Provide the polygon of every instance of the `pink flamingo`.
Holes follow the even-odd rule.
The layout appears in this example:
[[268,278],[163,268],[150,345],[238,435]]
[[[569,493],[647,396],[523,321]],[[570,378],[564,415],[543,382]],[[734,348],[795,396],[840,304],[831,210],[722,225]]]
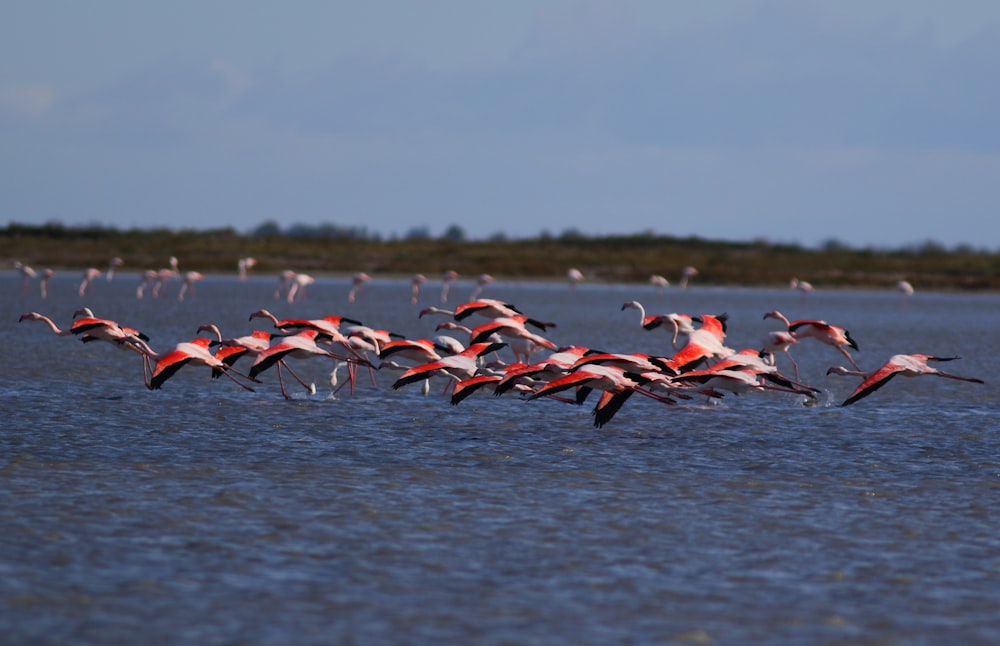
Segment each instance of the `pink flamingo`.
[[771,311],[764,314],[764,319],[773,318],[781,321],[786,325],[787,331],[797,339],[812,338],[835,348],[848,359],[855,369],[861,370],[854,359],[847,351],[847,346],[859,351],[859,347],[845,328],[827,323],[821,320],[810,320],[806,319],[791,321],[779,311]]
[[848,397],[841,406],[850,405],[871,394],[882,387],[895,376],[914,377],[926,375],[931,375],[975,383],[984,383],[983,379],[961,376],[947,373],[930,366],[928,362],[943,362],[955,360],[960,357],[939,357],[923,354],[899,354],[891,356],[885,364],[875,371],[869,374],[858,370],[853,371],[840,366],[831,367],[826,374],[850,375],[863,377],[863,381]]

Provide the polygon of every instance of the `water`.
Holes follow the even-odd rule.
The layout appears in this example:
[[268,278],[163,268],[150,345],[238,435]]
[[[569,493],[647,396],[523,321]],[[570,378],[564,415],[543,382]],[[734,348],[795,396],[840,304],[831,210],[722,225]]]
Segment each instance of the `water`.
[[[817,291],[805,299],[789,290],[691,288],[658,294],[650,287],[495,283],[484,295],[508,300],[536,318],[559,322],[549,338],[613,351],[667,353],[667,335],[640,330],[637,311],[619,309],[625,300],[640,299],[650,312],[729,313],[729,346],[755,346],[775,322],[760,317],[776,308],[795,318],[824,318],[847,327],[860,345],[859,363],[870,370],[898,351],[962,356],[942,368],[988,380],[984,386],[935,378],[899,379],[851,407],[837,407],[857,381],[824,374],[828,366],[845,362],[836,350],[806,341],[794,349],[805,381],[824,390],[816,407],[785,394],[752,394],[672,408],[635,396],[603,430],[593,429],[588,407],[479,394],[451,407],[437,383],[425,398],[415,384],[394,392],[389,386],[399,373],[378,373],[374,387],[363,373],[355,393],[329,397],[328,365],[318,360],[293,364],[319,391],[283,400],[271,372],[253,394],[187,366],[156,392],[144,389],[138,356],[103,344],[56,337],[38,322],[16,323],[21,311],[40,310],[65,327],[79,305],[147,332],[158,350],[194,336],[200,323],[215,322],[228,337],[249,332],[249,312],[265,306],[281,317],[347,316],[412,337],[431,336],[440,318],[416,318],[420,306],[439,304],[432,280],[417,307],[408,304],[408,281],[371,281],[356,303],[347,303],[348,280],[320,279],[295,306],[273,300],[274,279],[208,277],[187,300],[134,298],[138,276],[123,274],[80,300],[74,276],[54,278],[49,299],[21,295],[17,276],[1,275],[3,362],[0,392],[6,422],[0,432],[0,642],[24,644],[184,644],[477,643],[887,644],[996,643],[1000,640],[1000,435],[994,421],[1000,405],[993,369],[999,296],[917,293],[904,304],[896,292]],[[452,305],[471,293],[471,283],[452,287]]]

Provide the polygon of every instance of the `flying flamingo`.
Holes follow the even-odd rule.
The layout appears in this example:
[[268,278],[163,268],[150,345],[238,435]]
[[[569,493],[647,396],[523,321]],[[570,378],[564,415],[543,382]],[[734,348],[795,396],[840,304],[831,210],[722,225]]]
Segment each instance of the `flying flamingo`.
[[144,363],[144,380],[147,388],[151,390],[160,389],[164,383],[185,365],[202,365],[220,371],[238,385],[252,392],[253,388],[234,377],[232,372],[257,383],[253,377],[245,375],[216,357],[210,350],[211,339],[204,337],[196,337],[189,341],[176,344],[172,350],[165,353],[157,353],[144,340],[134,341],[135,347],[142,353],[145,359],[153,361],[154,365],[147,377]]
[[[487,318],[508,318],[522,316],[521,312],[512,304],[493,299],[477,299],[458,305],[453,312],[455,320],[461,321],[473,314],[478,314]],[[550,327],[556,327],[555,322],[542,321],[528,317],[524,322],[543,331]],[[448,312],[439,310],[435,313],[446,313]]]
[[348,295],[348,302],[354,302],[359,295],[364,284],[368,282],[371,278],[367,273],[363,272],[353,274],[352,279],[352,287]]
[[672,345],[676,351],[684,345],[678,346],[678,338],[682,336],[686,337],[695,330],[692,324],[692,317],[675,313],[654,315],[647,315],[644,307],[641,302],[633,300],[623,304],[620,310],[633,309],[639,310],[640,316],[640,324],[643,329],[650,330],[669,325],[673,328]]
[[446,270],[442,276],[442,289],[440,299],[442,303],[447,302],[450,286],[459,276],[458,272],[451,270]]
[[[207,331],[214,332],[220,347],[215,353],[216,357],[231,367],[239,359],[247,355],[255,357],[269,348],[276,335],[263,330],[253,330],[251,334],[230,339],[224,339],[218,327],[214,324],[206,324],[198,327],[198,332]],[[316,393],[315,385],[304,381],[287,363],[284,359],[277,359],[277,369],[279,373],[279,381],[281,381],[281,371],[284,367],[311,395]],[[213,369],[213,379],[223,374],[221,370]]]
[[658,401],[672,404],[671,400],[643,389],[641,386],[646,382],[644,378],[626,373],[623,369],[611,366],[588,364],[546,383],[534,391],[527,399],[532,400],[575,388],[577,392],[575,402],[581,405],[592,390],[601,390],[602,395],[592,412],[595,427],[602,428],[618,411],[634,392],[638,392]]
[[[280,338],[267,349],[258,354],[249,372],[250,377],[255,377],[281,360],[290,357],[304,359],[324,356],[348,363],[349,366],[359,363],[370,365],[367,361],[359,357],[348,357],[337,354],[328,349],[321,347],[318,343],[319,332],[314,329],[304,329],[296,334]],[[280,369],[278,373],[282,394],[286,399],[290,399],[283,382]],[[351,380],[352,384],[354,380],[352,372]]]
[[767,355],[772,365],[776,365],[775,353],[782,352],[786,355],[793,365],[797,381],[799,378],[799,368],[797,363],[791,355],[789,351],[790,346],[798,343],[798,339],[791,333],[786,331],[771,331],[766,334],[762,344],[762,349]]
[[[68,329],[62,330],[47,316],[34,312],[28,312],[21,315],[19,321],[30,320],[41,321],[47,324],[54,333],[59,336],[67,336],[82,335],[81,340],[85,342],[100,340],[108,342],[120,347],[128,347],[131,341],[137,338],[148,342],[149,337],[135,329],[121,326],[116,321],[96,318],[89,308],[82,308],[74,313],[74,320]],[[85,318],[76,318],[80,316]]]
[[782,321],[786,326],[788,332],[792,334],[796,339],[813,338],[835,348],[846,357],[855,369],[861,370],[854,359],[847,351],[847,346],[859,351],[859,346],[851,337],[848,331],[842,327],[830,324],[820,320],[802,320],[790,321],[780,311],[771,311],[764,314],[763,319],[772,318]]
[[361,321],[336,315],[331,315],[318,319],[287,319],[279,320],[276,316],[266,309],[260,309],[250,314],[249,320],[260,317],[267,318],[272,321],[274,327],[286,333],[292,333],[306,329],[313,329],[330,337],[338,342],[346,343],[347,339],[340,333],[340,325],[347,322],[356,325],[363,325]]
[[897,375],[908,377],[931,375],[975,383],[984,383],[983,379],[955,375],[947,373],[930,366],[928,362],[942,362],[955,360],[960,357],[938,357],[922,354],[898,354],[892,356],[886,363],[871,374],[860,371],[853,371],[840,366],[831,367],[826,374],[850,375],[864,377],[863,381],[848,397],[841,405],[846,406],[852,404],[876,391]]
[[472,344],[461,352],[415,366],[405,371],[391,387],[396,390],[407,384],[425,380],[432,376],[441,375],[449,377],[453,383],[469,378],[475,375],[479,367],[479,359],[482,355],[496,351],[503,347],[505,343],[486,342]]
[[554,342],[530,331],[525,327],[528,317],[521,315],[511,317],[498,317],[474,328],[470,332],[470,344],[480,343],[485,341],[494,334],[510,341],[510,347],[515,353],[516,360],[528,363],[530,354],[537,349],[544,348],[555,351],[557,347]]

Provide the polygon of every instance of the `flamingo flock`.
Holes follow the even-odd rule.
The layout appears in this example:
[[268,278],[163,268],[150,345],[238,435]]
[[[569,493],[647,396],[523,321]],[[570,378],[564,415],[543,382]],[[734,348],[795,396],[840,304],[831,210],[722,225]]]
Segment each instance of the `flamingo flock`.
[[[317,388],[294,372],[292,365],[305,359],[328,362],[332,395],[348,384],[354,394],[360,368],[367,369],[374,387],[376,370],[399,372],[391,387],[396,391],[418,383],[426,395],[433,381],[441,382],[451,404],[456,405],[484,389],[495,397],[516,396],[529,403],[543,398],[579,407],[593,397],[593,424],[600,429],[610,422],[635,395],[671,409],[687,402],[716,402],[731,396],[768,392],[794,397],[804,404],[817,401],[822,389],[802,382],[794,356],[806,346],[829,346],[847,360],[851,367],[832,366],[826,374],[853,376],[862,380],[841,405],[851,406],[885,386],[893,377],[930,375],[982,385],[983,379],[947,373],[930,365],[958,358],[928,354],[896,354],[877,370],[863,371],[855,357],[861,347],[845,328],[822,320],[790,319],[777,310],[764,313],[763,320],[776,320],[781,328],[769,332],[756,347],[733,348],[726,342],[730,319],[725,313],[647,313],[640,301],[626,301],[620,309],[639,311],[637,333],[665,334],[662,355],[612,351],[580,344],[558,343],[549,336],[558,325],[523,313],[514,304],[497,299],[477,298],[451,308],[426,307],[417,316],[445,316],[435,331],[461,332],[465,340],[446,334],[413,339],[336,314],[310,319],[280,319],[264,308],[248,313],[249,333],[227,338],[213,322],[199,326],[196,337],[176,342],[165,353],[155,350],[148,336],[131,327],[95,316],[88,308],[79,309],[64,330],[48,316],[35,312],[24,313],[19,321],[42,321],[56,336],[73,336],[85,341],[100,340],[141,356],[144,383],[149,390],[159,390],[185,365],[207,367],[212,377],[224,376],[249,392],[263,386],[274,367],[282,397],[292,399],[284,380],[287,372],[312,396]],[[783,354],[795,372],[788,376],[777,366]],[[337,383],[338,370],[347,367],[348,382]],[[355,299],[365,279],[354,278]],[[244,356],[249,366],[245,371],[235,367]],[[269,323],[270,330],[255,325],[260,319]]]

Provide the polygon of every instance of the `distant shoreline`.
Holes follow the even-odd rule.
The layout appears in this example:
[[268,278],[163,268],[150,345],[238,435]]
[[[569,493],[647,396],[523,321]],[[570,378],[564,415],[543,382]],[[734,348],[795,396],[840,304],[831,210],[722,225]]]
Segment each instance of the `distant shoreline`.
[[349,277],[358,272],[403,280],[419,272],[431,283],[448,270],[456,270],[464,281],[486,273],[505,281],[568,282],[567,273],[572,267],[583,273],[585,283],[642,284],[657,274],[676,287],[684,267],[697,267],[696,285],[788,288],[792,279],[808,281],[820,289],[849,288],[893,289],[900,279],[908,281],[918,290],[1000,291],[1000,254],[963,248],[950,251],[930,242],[918,248],[894,250],[851,249],[832,242],[820,250],[763,241],[739,243],[650,235],[613,236],[594,238],[578,235],[520,240],[471,241],[448,239],[381,240],[364,238],[284,235],[248,236],[229,230],[200,232],[91,230],[13,225],[0,230],[0,270],[14,270],[16,260],[39,270],[50,268],[61,274],[93,267],[103,271],[114,256],[125,262],[117,271],[124,274],[165,268],[171,256],[178,258],[180,272],[193,270],[208,274],[236,274],[239,258],[255,257],[254,276],[275,275],[286,269],[319,277]]

